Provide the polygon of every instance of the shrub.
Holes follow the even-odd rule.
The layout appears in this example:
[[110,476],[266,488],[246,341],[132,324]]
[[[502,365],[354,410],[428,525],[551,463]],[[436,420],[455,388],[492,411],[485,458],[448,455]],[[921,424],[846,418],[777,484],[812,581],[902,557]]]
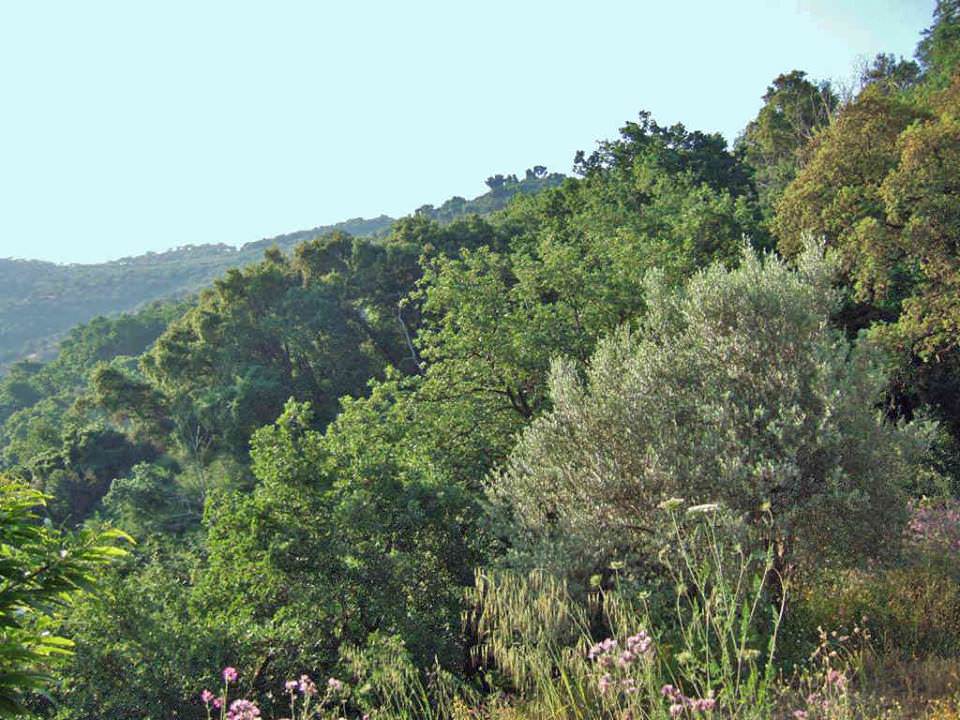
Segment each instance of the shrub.
[[737,512],[760,516],[759,508],[769,504],[782,569],[814,559],[818,565],[847,565],[896,543],[906,519],[905,487],[909,484],[916,459],[926,446],[929,425],[887,423],[876,408],[886,383],[876,351],[864,341],[852,347],[827,319],[838,298],[830,289],[831,265],[817,248],[809,248],[795,273],[773,256],[761,257],[748,250],[735,271],[715,266],[695,276],[681,291],[670,291],[654,276],[645,285],[649,311],[639,333],[625,329],[601,343],[584,378],[564,359],[553,364],[550,386],[554,409],[533,423],[522,435],[506,469],[491,481],[490,496],[504,518],[518,562],[584,571],[649,544],[655,507],[663,500],[676,495],[693,502],[720,500]]
[[951,657],[960,653],[960,517],[957,500],[940,500],[915,503],[905,534],[903,553],[899,558],[839,572],[823,572],[810,579],[804,591],[797,593],[790,634],[819,626],[838,629],[849,629],[860,623],[869,630],[875,650],[884,656],[904,660],[920,657]]

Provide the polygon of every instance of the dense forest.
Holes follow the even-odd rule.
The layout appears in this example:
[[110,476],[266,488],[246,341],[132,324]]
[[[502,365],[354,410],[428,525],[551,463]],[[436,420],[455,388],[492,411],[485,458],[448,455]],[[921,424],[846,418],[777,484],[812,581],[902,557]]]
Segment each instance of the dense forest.
[[[619,718],[957,718],[960,704],[960,1],[941,0],[912,60],[882,54],[865,65],[852,92],[793,69],[771,80],[760,110],[731,146],[718,134],[659,124],[647,111],[575,159],[571,178],[533,168],[524,178],[493,176],[488,194],[347,232],[341,228],[256,248],[260,261],[215,246],[174,252],[156,291],[142,278],[87,314],[138,308],[76,325],[62,336],[52,359],[14,361],[0,382],[0,545],[0,715],[76,720],[98,718],[488,718],[492,720]],[[37,268],[38,280],[17,269],[9,298],[85,286],[81,268]],[[101,266],[105,272],[132,273],[139,261]],[[24,314],[6,299],[0,325]],[[31,319],[48,337],[67,328]],[[6,331],[16,347],[40,337]]]
[[[148,254],[95,265],[62,265],[46,262],[0,258],[0,376],[15,361],[28,358],[50,359],[66,332],[79,323],[85,323],[97,316],[136,311],[154,301],[183,299],[193,295],[228,270],[258,262],[265,250],[275,246],[287,252],[302,241],[337,231],[365,237],[384,237],[396,219],[381,215],[371,219],[357,218],[328,226],[290,233],[236,247],[224,244],[187,245],[165,252]],[[558,173],[549,173],[542,165],[527,170],[524,177],[496,175],[487,178],[488,192],[470,200],[455,195],[438,207],[423,205],[416,213],[444,223],[469,214],[485,215],[503,208],[515,194],[532,193],[560,184],[564,177]]]

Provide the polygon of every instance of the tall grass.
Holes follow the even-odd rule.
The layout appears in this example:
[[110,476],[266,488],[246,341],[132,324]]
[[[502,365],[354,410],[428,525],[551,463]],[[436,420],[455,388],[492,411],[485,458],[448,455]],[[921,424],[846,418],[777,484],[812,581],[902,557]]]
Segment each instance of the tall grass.
[[[471,621],[478,638],[474,659],[494,685],[502,688],[500,704],[509,704],[524,718],[580,719],[613,717],[648,718],[715,716],[734,718],[769,718],[776,701],[774,689],[776,641],[785,603],[782,580],[775,575],[773,547],[769,542],[756,549],[743,525],[717,505],[701,506],[681,512],[676,503],[667,503],[659,562],[673,586],[673,600],[666,613],[654,610],[648,591],[618,577],[608,589],[597,589],[581,602],[564,579],[535,570],[524,574],[506,571],[478,572]],[[773,603],[771,589],[775,588],[780,601]]]

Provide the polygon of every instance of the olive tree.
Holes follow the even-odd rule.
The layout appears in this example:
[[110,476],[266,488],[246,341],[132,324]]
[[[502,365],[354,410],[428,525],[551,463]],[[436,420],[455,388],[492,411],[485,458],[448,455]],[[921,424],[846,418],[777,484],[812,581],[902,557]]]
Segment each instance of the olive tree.
[[819,247],[806,250],[793,271],[777,258],[746,251],[737,269],[714,266],[695,275],[681,290],[671,290],[654,274],[644,288],[649,310],[639,330],[623,329],[600,344],[585,374],[565,359],[554,361],[549,383],[553,409],[532,423],[522,435],[505,468],[489,482],[491,501],[506,516],[514,552],[530,564],[585,571],[615,557],[642,551],[655,527],[658,505],[677,496],[689,503],[721,502],[734,511],[758,518],[769,509],[782,569],[795,568],[806,559],[839,563],[879,553],[898,537],[905,515],[904,496],[933,427],[925,423],[889,423],[879,408],[885,385],[882,358],[864,341],[852,345],[828,320],[839,299],[831,288],[834,271]]

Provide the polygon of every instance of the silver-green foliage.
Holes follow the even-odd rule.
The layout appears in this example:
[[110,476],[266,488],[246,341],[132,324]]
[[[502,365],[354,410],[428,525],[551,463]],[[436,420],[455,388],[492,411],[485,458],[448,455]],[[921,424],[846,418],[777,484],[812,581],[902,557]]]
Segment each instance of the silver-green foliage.
[[715,266],[696,274],[681,290],[672,290],[654,274],[644,288],[649,311],[639,331],[622,330],[599,345],[584,379],[567,360],[555,360],[549,384],[554,408],[526,429],[503,472],[492,479],[489,490],[495,505],[508,510],[515,548],[535,565],[585,569],[645,544],[657,504],[676,495],[692,502],[721,501],[737,512],[756,514],[769,503],[783,565],[814,556],[821,563],[876,553],[898,536],[904,517],[903,493],[931,429],[921,424],[888,423],[878,408],[886,383],[877,352],[863,341],[852,345],[828,321],[839,298],[831,288],[832,266],[818,247],[809,247],[794,271],[773,256],[761,257],[747,249],[736,270]]

